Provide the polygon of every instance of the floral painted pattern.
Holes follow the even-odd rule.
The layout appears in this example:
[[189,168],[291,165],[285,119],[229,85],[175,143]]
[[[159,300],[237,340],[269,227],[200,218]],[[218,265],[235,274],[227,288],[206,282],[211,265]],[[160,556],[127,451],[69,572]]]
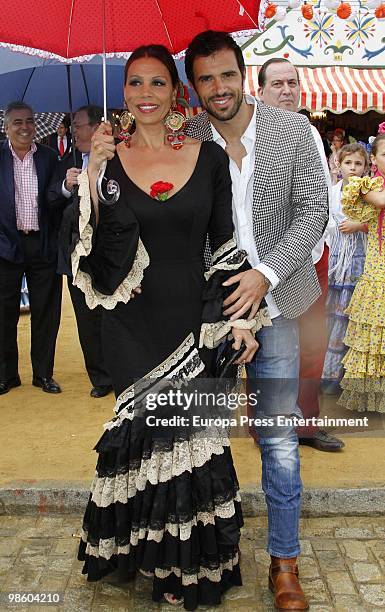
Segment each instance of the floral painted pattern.
[[307,20],[304,26],[306,38],[310,38],[311,43],[318,45],[321,49],[325,45],[329,44],[333,40],[334,30],[334,14],[315,13],[313,20]]
[[375,28],[375,18],[369,15],[360,15],[359,15],[350,20],[346,23],[345,31],[347,35],[346,37],[349,42],[353,45],[357,45],[359,47],[364,43],[374,36]]

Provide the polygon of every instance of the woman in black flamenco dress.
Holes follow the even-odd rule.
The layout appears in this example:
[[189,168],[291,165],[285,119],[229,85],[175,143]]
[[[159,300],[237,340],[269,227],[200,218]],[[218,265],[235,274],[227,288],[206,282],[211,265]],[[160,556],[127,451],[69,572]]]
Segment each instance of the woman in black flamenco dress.
[[[240,320],[231,323],[222,315],[223,301],[232,289],[225,290],[221,283],[232,275],[249,268],[245,252],[238,251],[233,238],[231,182],[227,156],[216,143],[187,141],[184,148],[192,170],[165,202],[152,198],[143,187],[147,184],[146,173],[154,181],[178,176],[179,151],[173,151],[164,136],[163,119],[175,93],[177,73],[171,57],[165,49],[153,46],[133,53],[126,67],[125,98],[131,112],[135,115],[137,128],[129,151],[121,144],[113,158],[113,138],[100,129],[95,137],[89,167],[79,178],[79,239],[72,256],[74,284],[84,291],[89,308],[104,305],[103,350],[117,396],[116,415],[105,427],[105,432],[96,447],[98,461],[84,520],[78,558],[85,561],[83,571],[92,582],[115,570],[123,582],[134,578],[137,571],[153,576],[153,600],[160,601],[164,595],[171,604],[183,598],[185,610],[193,610],[199,605],[218,605],[226,588],[241,584],[238,553],[242,518],[238,485],[226,431],[215,428],[157,436],[143,425],[143,409],[147,393],[156,392],[164,381],[177,386],[206,375],[211,366],[213,350],[231,332],[237,342],[244,341],[247,347],[242,359],[251,360],[257,346],[251,333],[263,324],[269,324],[266,311],[261,308],[253,321]],[[105,177],[119,182],[121,193],[116,205],[95,207],[94,178],[102,159],[110,157]],[[162,162],[155,161],[148,167],[146,155],[153,155],[144,137],[149,125],[157,127],[165,141]],[[204,275],[204,252],[207,233],[213,253],[212,268]],[[164,86],[160,94],[152,73]],[[172,408],[168,408],[156,416],[172,415]]]

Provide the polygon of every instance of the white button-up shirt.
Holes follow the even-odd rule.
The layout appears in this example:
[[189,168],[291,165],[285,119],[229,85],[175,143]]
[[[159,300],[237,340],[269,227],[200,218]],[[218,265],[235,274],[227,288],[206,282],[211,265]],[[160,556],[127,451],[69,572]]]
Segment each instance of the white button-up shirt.
[[331,210],[332,192],[332,186],[330,176],[328,163],[326,157],[322,140],[320,135],[315,126],[311,125],[311,129],[321,160],[327,184],[328,190],[329,212],[329,218],[327,226],[322,237],[312,251],[312,256],[313,264],[316,264],[322,257],[324,250],[325,243],[330,247],[330,239],[334,232],[336,227],[336,224],[333,218]]
[[[250,123],[240,139],[246,151],[246,156],[242,158],[241,170],[231,157],[229,167],[232,181],[233,203],[233,220],[235,228],[235,234],[238,247],[248,252],[248,259],[253,268],[261,272],[271,282],[271,290],[279,284],[279,278],[271,268],[260,262],[258,253],[253,233],[253,219],[252,215],[254,171],[256,148],[256,114],[254,110]],[[269,291],[265,298],[271,319],[281,314],[272,295]],[[212,124],[213,141],[225,149],[226,142]],[[255,99],[246,94],[245,99],[247,104],[252,104],[255,108]]]

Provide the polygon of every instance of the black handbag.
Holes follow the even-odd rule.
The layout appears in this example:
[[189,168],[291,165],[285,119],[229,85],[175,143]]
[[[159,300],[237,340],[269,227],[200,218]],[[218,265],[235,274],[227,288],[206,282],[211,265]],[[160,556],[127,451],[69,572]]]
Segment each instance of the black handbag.
[[238,365],[234,362],[241,356],[244,351],[246,347],[243,342],[238,350],[233,348],[234,339],[226,340],[225,346],[220,354],[216,363],[215,372],[215,378],[222,379],[236,379],[238,372]]

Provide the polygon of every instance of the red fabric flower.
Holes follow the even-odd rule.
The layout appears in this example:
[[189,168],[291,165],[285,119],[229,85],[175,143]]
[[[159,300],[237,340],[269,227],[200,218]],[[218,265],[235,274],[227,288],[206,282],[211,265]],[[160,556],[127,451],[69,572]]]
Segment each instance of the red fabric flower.
[[174,185],[168,182],[159,181],[151,185],[150,190],[150,196],[159,200],[159,201],[163,201],[167,200],[170,191],[173,189]]

